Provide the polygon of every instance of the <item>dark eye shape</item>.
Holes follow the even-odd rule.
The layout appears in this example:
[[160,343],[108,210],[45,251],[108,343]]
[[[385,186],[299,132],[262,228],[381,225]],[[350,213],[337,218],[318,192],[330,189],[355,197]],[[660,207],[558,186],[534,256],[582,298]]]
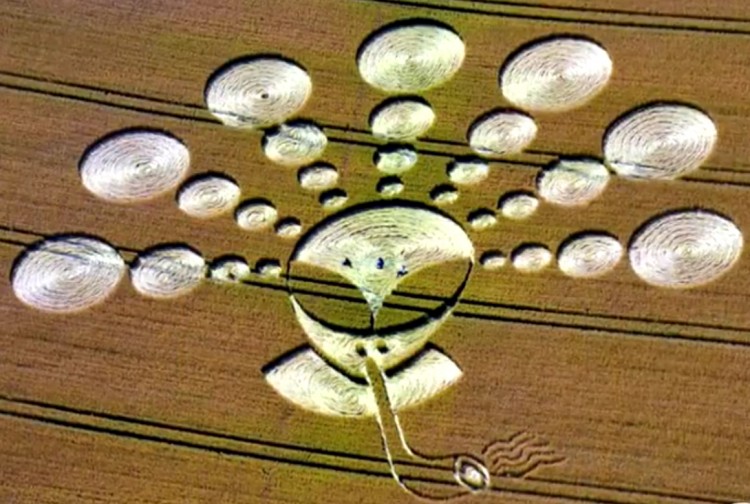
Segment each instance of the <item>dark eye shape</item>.
[[364,346],[360,341],[356,346],[355,349],[357,353],[360,357],[365,358],[367,355],[367,351]]
[[381,270],[384,269],[385,263],[384,259],[382,258],[378,258],[376,264],[377,269]]
[[376,347],[377,351],[381,354],[386,354],[389,352],[389,348],[385,342],[381,340],[382,341],[378,341]]
[[344,267],[348,267],[351,268],[352,266],[352,264],[349,258],[345,258],[342,264]]
[[406,265],[402,265],[398,271],[397,272],[397,277],[402,277],[406,275],[407,275],[408,271],[406,267]]

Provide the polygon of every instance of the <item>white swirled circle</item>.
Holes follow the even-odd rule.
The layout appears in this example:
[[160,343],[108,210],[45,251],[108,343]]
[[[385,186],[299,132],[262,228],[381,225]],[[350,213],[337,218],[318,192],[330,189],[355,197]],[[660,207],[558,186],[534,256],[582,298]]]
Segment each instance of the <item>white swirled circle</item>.
[[275,131],[266,135],[263,146],[265,155],[273,162],[280,165],[296,167],[311,163],[321,157],[327,145],[327,137],[320,128],[313,124],[302,123],[300,124],[283,124]]
[[475,185],[485,180],[489,174],[489,165],[482,161],[466,160],[468,161],[457,160],[450,163],[447,169],[447,174],[451,181],[459,185]]
[[251,200],[244,203],[236,210],[235,217],[238,226],[243,229],[249,231],[257,231],[271,227],[278,220],[278,212],[274,206],[268,202],[260,200]]
[[226,256],[215,259],[211,264],[209,271],[211,279],[222,282],[240,282],[252,275],[252,271],[246,260],[242,258],[230,256]]
[[543,112],[556,112],[568,110],[581,106],[598,94],[606,85],[612,73],[612,62],[606,50],[595,43],[584,39],[569,37],[557,37],[534,44],[518,53],[503,67],[500,80],[503,95],[513,104],[525,110]]
[[520,246],[513,252],[511,260],[515,269],[523,273],[535,273],[543,270],[552,262],[553,256],[547,247],[540,245],[529,244]]
[[319,199],[320,203],[324,210],[334,210],[339,208],[346,204],[348,200],[348,194],[344,190],[338,189],[332,189],[323,193],[322,193]]
[[241,128],[261,128],[281,123],[296,114],[305,104],[312,92],[312,82],[307,72],[297,65],[280,58],[259,58],[249,61],[241,62],[229,67],[216,76],[209,82],[206,92],[206,101],[209,111],[226,125]]
[[501,268],[505,266],[507,262],[507,256],[500,251],[496,250],[492,250],[484,253],[480,259],[480,262],[483,267],[488,270],[496,270]]
[[212,218],[223,214],[233,209],[238,203],[241,191],[238,185],[227,177],[216,175],[207,175],[187,182],[182,186],[178,194],[178,207],[189,216],[197,218]]
[[292,238],[297,236],[301,233],[302,229],[302,225],[300,221],[293,217],[283,219],[277,223],[275,231],[278,236],[284,238]]
[[376,187],[377,190],[382,197],[387,198],[394,197],[403,192],[405,186],[403,182],[397,177],[385,177],[379,181]]
[[71,235],[50,238],[35,245],[22,254],[12,274],[12,286],[15,294],[20,301],[32,307],[43,311],[63,313],[80,311],[100,303],[113,293],[125,272],[125,263],[117,251],[109,245],[97,239],[80,236]]
[[274,259],[261,259],[256,263],[255,270],[260,276],[267,278],[276,278],[280,277],[283,270],[278,260]]
[[206,265],[204,259],[190,248],[182,246],[175,246],[156,249],[138,256],[137,261],[131,269],[131,280],[134,288],[141,294],[148,297],[165,299],[181,296],[189,293],[197,287],[204,279],[206,275]]
[[546,201],[553,204],[570,207],[587,205],[601,195],[607,187],[610,176],[609,172],[603,164],[595,160],[579,159],[565,159],[557,162],[551,167],[540,174],[537,183],[537,189],[540,196]]
[[489,229],[497,224],[497,217],[494,211],[487,209],[480,209],[471,213],[468,218],[468,222],[473,229],[479,231]]
[[652,179],[675,179],[699,168],[712,152],[717,138],[716,126],[710,117],[700,110],[681,104],[655,104],[634,111],[617,120],[607,133],[604,140],[604,151],[605,161],[618,175],[631,178]]
[[740,257],[744,240],[741,232],[732,221],[715,213],[698,210],[688,210],[671,213],[657,218],[647,223],[638,231],[629,248],[629,256],[632,268],[639,277],[649,284],[662,287],[681,288],[701,286],[716,279],[728,271]]
[[453,204],[459,199],[459,193],[457,189],[450,185],[445,184],[437,186],[431,190],[430,197],[435,204],[440,206]]
[[504,155],[520,153],[533,141],[537,133],[537,126],[533,119],[525,114],[512,111],[501,111],[482,117],[471,126],[468,135],[469,144],[472,150],[481,156],[488,157],[496,157]]
[[397,148],[379,149],[375,157],[375,164],[377,169],[383,173],[393,175],[404,173],[410,170],[418,162],[418,155],[415,149],[411,145]]
[[576,278],[590,278],[600,276],[614,269],[621,260],[623,253],[623,248],[619,241],[612,236],[601,233],[588,233],[576,237],[565,244],[558,253],[558,267],[565,275]]
[[448,81],[461,67],[465,54],[464,44],[460,37],[450,29],[432,24],[416,24],[385,29],[371,38],[361,50],[358,60],[358,68],[363,79],[372,86],[382,91],[390,93],[416,93],[438,86]]
[[313,191],[320,191],[332,188],[338,182],[339,176],[338,172],[335,167],[324,164],[320,164],[302,168],[298,173],[298,180],[301,187],[306,190]]
[[102,199],[118,203],[139,202],[157,197],[175,188],[187,173],[190,163],[190,156],[187,148],[183,143],[167,133],[152,131],[124,131],[102,140],[88,151],[81,164],[80,171],[83,185],[92,193]]
[[412,141],[424,135],[432,126],[435,120],[435,114],[431,107],[422,101],[417,100],[403,99],[388,104],[378,109],[374,114],[371,120],[371,128],[374,136],[394,141]]
[[523,192],[515,192],[504,196],[501,198],[499,206],[501,213],[504,217],[513,220],[523,220],[529,218],[537,211],[539,204],[538,199],[531,194]]

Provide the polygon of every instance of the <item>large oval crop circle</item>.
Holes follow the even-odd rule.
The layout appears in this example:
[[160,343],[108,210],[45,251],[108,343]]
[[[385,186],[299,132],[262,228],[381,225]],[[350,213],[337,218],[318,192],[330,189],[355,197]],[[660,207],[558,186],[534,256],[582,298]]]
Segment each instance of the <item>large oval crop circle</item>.
[[649,221],[637,231],[629,246],[629,255],[632,268],[641,279],[650,284],[661,287],[680,288],[698,287],[715,280],[727,272],[739,259],[743,246],[743,235],[736,225],[730,220],[716,213],[702,210],[685,210],[666,214]]
[[360,74],[367,83],[380,90],[389,93],[418,93],[445,83],[458,71],[464,61],[465,49],[463,41],[453,30],[446,26],[435,22],[420,21],[411,23],[399,22],[382,28],[373,34],[363,43],[358,56],[357,63]]

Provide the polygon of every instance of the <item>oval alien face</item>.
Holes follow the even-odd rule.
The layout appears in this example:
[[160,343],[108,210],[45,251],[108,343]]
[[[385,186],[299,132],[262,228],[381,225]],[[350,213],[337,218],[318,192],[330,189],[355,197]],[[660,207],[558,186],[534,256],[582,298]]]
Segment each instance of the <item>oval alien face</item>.
[[[320,223],[299,243],[290,260],[290,267],[297,262],[321,268],[340,275],[359,289],[367,303],[374,321],[387,297],[401,281],[425,268],[451,261],[461,260],[466,262],[467,271],[462,284],[456,286],[454,299],[460,294],[473,264],[474,247],[464,229],[452,219],[432,209],[404,202],[391,202],[387,204],[357,206],[340,213]],[[346,331],[315,318],[292,296],[293,308],[300,324],[319,353],[349,375],[364,377],[364,359],[369,356],[384,370],[390,369],[421,350],[429,338],[448,317],[455,303],[449,301],[436,312],[405,324],[378,330],[373,327],[365,335],[360,331]]]

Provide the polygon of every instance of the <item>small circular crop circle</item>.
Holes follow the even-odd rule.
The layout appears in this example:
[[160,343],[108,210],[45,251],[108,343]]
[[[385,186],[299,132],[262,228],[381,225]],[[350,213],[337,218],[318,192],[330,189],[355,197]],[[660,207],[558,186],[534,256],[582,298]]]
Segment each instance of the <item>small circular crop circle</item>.
[[312,163],[321,157],[326,148],[328,141],[326,136],[320,128],[314,124],[303,122],[293,122],[295,123],[283,124],[266,134],[263,140],[263,149],[266,157],[276,164],[285,166],[296,167]]
[[251,276],[252,270],[245,259],[237,256],[229,256],[219,257],[213,260],[210,265],[209,272],[210,278],[216,281],[222,282],[237,283]]
[[399,22],[383,27],[368,37],[359,50],[357,61],[360,74],[365,81],[375,88],[388,93],[417,93],[436,87],[448,81],[461,67],[465,54],[464,43],[458,35],[447,26],[436,22],[417,21],[415,22]]
[[497,250],[486,251],[480,258],[480,263],[484,269],[491,270],[495,270],[500,269],[506,265],[507,261],[507,256],[503,253]]
[[473,229],[479,231],[488,229],[495,226],[497,223],[497,218],[495,212],[487,208],[483,208],[471,212],[468,216],[468,222]]
[[381,196],[385,198],[391,198],[396,196],[403,192],[404,188],[404,185],[401,179],[395,176],[388,176],[380,179],[377,184],[376,189]]
[[115,249],[101,240],[79,235],[62,235],[46,239],[31,246],[18,258],[13,268],[11,281],[13,290],[17,298],[25,304],[42,311],[60,313],[71,313],[86,309],[102,302],[114,292],[125,272],[125,261]]
[[687,288],[701,286],[718,278],[730,270],[740,257],[744,242],[742,233],[732,221],[716,213],[702,210],[683,210],[665,214],[647,222],[635,233],[629,248],[630,263],[635,273],[644,281],[654,286],[674,288]]
[[319,201],[324,210],[334,210],[339,208],[346,204],[348,200],[348,194],[344,190],[337,188],[323,192],[319,197]]
[[292,238],[296,237],[301,233],[302,229],[302,224],[297,218],[293,217],[287,217],[278,221],[278,222],[275,226],[275,231],[277,235],[282,238]]
[[530,218],[537,211],[539,204],[538,199],[532,194],[521,191],[506,194],[501,197],[498,206],[503,217],[513,220],[524,220]]
[[455,187],[449,184],[442,184],[433,188],[430,192],[430,198],[435,204],[441,206],[452,204],[459,200],[459,192]]
[[548,168],[541,172],[537,180],[537,189],[541,198],[552,204],[568,207],[584,206],[589,204],[603,193],[608,184],[610,176],[609,172],[603,164],[597,160],[581,158],[583,159],[561,159]]
[[159,299],[166,299],[173,298],[187,294],[194,290],[206,278],[206,262],[200,255],[187,246],[176,245],[156,248],[139,255],[136,261],[131,268],[131,281],[136,291],[144,296]]
[[278,212],[274,206],[268,201],[261,199],[254,199],[243,202],[235,212],[235,219],[239,228],[249,231],[256,231],[269,228],[274,225],[278,217]]
[[375,166],[380,172],[390,175],[396,175],[404,173],[410,170],[418,162],[418,155],[415,149],[408,145],[398,145],[394,146],[386,146],[377,150],[374,159]]
[[191,217],[205,219],[219,216],[228,212],[236,206],[240,198],[241,191],[237,183],[227,176],[215,174],[197,176],[183,184],[178,193],[177,200],[179,209]]
[[534,139],[537,133],[537,125],[531,117],[521,112],[502,110],[488,113],[476,120],[469,129],[468,138],[470,148],[480,156],[493,158],[522,152]]
[[423,100],[410,98],[401,98],[393,100],[388,100],[376,108],[371,115],[370,124],[372,132],[374,136],[392,141],[398,141],[402,142],[413,141],[422,136],[431,128],[435,120],[435,114],[431,106]]
[[621,260],[623,253],[623,247],[615,237],[605,233],[591,232],[585,232],[569,238],[560,248],[557,259],[558,267],[563,274],[575,278],[591,278],[600,276],[614,269]]
[[569,110],[583,105],[599,93],[609,81],[613,67],[612,62],[606,50],[595,42],[579,37],[558,36],[533,42],[527,45],[510,57],[501,70],[500,75],[500,84],[504,97],[516,106],[528,111],[545,112],[557,112]]
[[534,273],[539,272],[548,267],[551,263],[553,259],[553,255],[546,246],[534,244],[524,244],[515,249],[512,254],[511,260],[515,269],[523,273]]
[[447,170],[447,175],[452,182],[459,185],[475,185],[485,180],[489,174],[489,165],[484,161],[472,159],[457,159],[448,164]]
[[608,130],[605,136],[603,149],[606,163],[620,176],[631,178],[648,179],[674,179],[698,169],[713,151],[717,138],[717,129],[712,119],[705,113],[691,106],[675,103],[657,103],[645,106],[628,113],[618,119]]
[[281,264],[278,260],[274,259],[265,258],[257,261],[255,268],[255,272],[259,275],[266,278],[276,278],[280,277],[283,271]]
[[317,192],[332,188],[338,182],[339,176],[338,172],[335,167],[324,163],[320,163],[309,166],[300,169],[298,173],[298,180],[301,187],[306,190]]
[[457,456],[454,462],[454,477],[459,484],[473,493],[481,492],[488,489],[490,485],[490,475],[488,469],[480,461],[473,457],[468,455]]
[[123,130],[109,135],[99,141],[84,154],[80,166],[80,174],[84,187],[99,198],[116,203],[130,203],[150,200],[175,188],[185,176],[190,166],[190,156],[185,144],[166,132],[147,130]]
[[312,93],[312,82],[307,72],[297,64],[283,58],[275,57],[258,57],[231,63],[218,71],[210,80],[206,89],[205,99],[209,111],[226,125],[233,127],[250,129],[267,127],[281,123],[296,114],[306,103]]

